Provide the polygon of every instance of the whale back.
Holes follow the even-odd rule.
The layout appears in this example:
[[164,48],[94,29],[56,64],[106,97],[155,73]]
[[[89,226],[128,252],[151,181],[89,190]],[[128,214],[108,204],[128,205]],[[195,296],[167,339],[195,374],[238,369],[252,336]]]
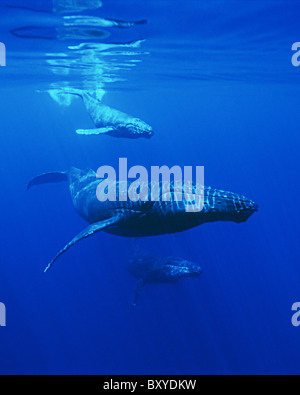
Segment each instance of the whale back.
[[[81,170],[76,168],[72,168],[69,173],[69,180],[71,196],[75,207],[78,212],[87,222],[92,223],[107,217],[105,212],[113,210],[124,210],[124,216],[126,212],[135,213],[143,213],[150,217],[149,227],[148,232],[151,233],[151,227],[160,226],[158,219],[163,217],[166,225],[170,222],[169,226],[165,226],[168,233],[172,230],[179,231],[200,225],[202,223],[220,221],[230,221],[238,223],[244,222],[257,210],[257,206],[253,201],[242,195],[230,192],[200,185],[192,184],[186,187],[180,183],[152,182],[141,182],[139,192],[143,196],[148,195],[148,201],[143,201],[140,199],[133,201],[128,198],[127,201],[120,201],[119,196],[119,191],[122,187],[122,183],[112,180],[110,185],[116,188],[117,195],[115,201],[100,202],[97,197],[97,186],[104,180],[97,178],[96,173],[92,170]],[[193,212],[187,212],[187,208],[192,206],[193,196],[196,197],[197,205],[201,200],[203,204],[202,210],[196,210]],[[128,190],[129,190],[134,181],[128,181]],[[154,193],[157,198],[156,202],[151,200]],[[182,197],[180,201],[179,194]]]
[[69,172],[69,187],[72,200],[75,208],[80,216],[90,223],[97,222],[106,217],[103,214],[105,210],[105,206],[98,201],[96,193],[97,187],[101,180],[97,179],[96,174],[93,170],[88,169],[84,170],[73,168]]

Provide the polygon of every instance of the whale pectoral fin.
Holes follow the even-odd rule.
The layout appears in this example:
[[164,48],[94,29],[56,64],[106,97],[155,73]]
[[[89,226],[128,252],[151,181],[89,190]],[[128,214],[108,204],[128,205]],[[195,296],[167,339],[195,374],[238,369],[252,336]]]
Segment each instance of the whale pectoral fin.
[[112,132],[116,130],[115,129],[114,127],[104,127],[104,128],[86,129],[80,129],[76,130],[76,133],[80,135],[94,135],[107,134]]
[[46,273],[58,258],[71,247],[76,243],[79,241],[107,228],[114,225],[115,224],[120,220],[120,216],[118,215],[109,219],[94,223],[89,226],[71,240],[56,256],[48,265],[45,270]]
[[145,284],[143,279],[140,279],[137,283],[134,295],[134,300],[133,298],[132,306],[135,307],[137,303],[137,301],[144,285]]

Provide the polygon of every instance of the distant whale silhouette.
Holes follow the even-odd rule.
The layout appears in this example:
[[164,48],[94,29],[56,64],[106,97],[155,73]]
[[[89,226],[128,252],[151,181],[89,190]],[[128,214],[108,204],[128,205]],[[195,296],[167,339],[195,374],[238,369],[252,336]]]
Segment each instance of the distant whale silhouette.
[[[140,201],[134,202],[130,200],[124,202],[120,201],[112,201],[100,202],[96,194],[97,188],[104,179],[97,179],[95,171],[89,170],[80,170],[72,167],[69,172],[60,172],[43,174],[35,178],[28,184],[28,189],[35,185],[55,182],[68,181],[73,203],[79,215],[91,224],[66,245],[49,264],[46,268],[46,272],[57,259],[61,255],[77,242],[100,231],[127,237],[143,237],[180,232],[208,222],[223,221],[230,221],[238,223],[244,222],[259,208],[256,204],[244,196],[207,187],[204,187],[204,209],[200,212],[186,212],[186,206],[190,204],[184,199],[178,202],[175,195],[178,191],[171,182],[170,189],[170,201],[162,201],[163,192],[161,182],[157,186],[159,193],[159,201]],[[146,184],[140,188],[146,188],[150,191],[153,183]],[[193,188],[193,193],[197,193],[196,184]],[[116,188],[120,189],[120,183],[116,182]]]
[[140,138],[151,138],[154,134],[152,127],[147,124],[143,121],[139,119],[126,114],[118,110],[110,108],[109,106],[102,104],[97,95],[86,91],[70,90],[69,93],[79,96],[83,99],[84,104],[96,128],[94,129],[78,129],[75,133],[83,135],[93,135],[106,134],[114,137],[129,138],[133,139]]
[[129,272],[138,280],[134,296],[133,305],[135,306],[141,291],[145,284],[154,284],[175,282],[183,278],[199,276],[202,272],[202,268],[196,264],[180,258],[175,257],[154,255],[150,253],[143,251],[136,245],[133,255],[129,261],[128,268]]

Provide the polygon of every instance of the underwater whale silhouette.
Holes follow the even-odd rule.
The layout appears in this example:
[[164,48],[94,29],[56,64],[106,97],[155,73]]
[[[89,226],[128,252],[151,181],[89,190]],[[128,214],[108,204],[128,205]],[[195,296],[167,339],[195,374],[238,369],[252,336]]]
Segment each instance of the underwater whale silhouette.
[[[209,222],[222,221],[230,221],[238,223],[245,222],[251,215],[257,211],[258,207],[253,201],[241,195],[204,186],[204,206],[201,212],[187,212],[185,207],[191,203],[184,198],[178,202],[175,196],[178,191],[172,182],[170,186],[170,201],[163,201],[163,183],[158,183],[159,201],[111,201],[99,202],[97,195],[97,188],[105,179],[99,179],[93,170],[82,170],[72,167],[70,171],[42,174],[29,182],[28,189],[36,185],[64,181],[68,181],[73,204],[80,216],[87,221],[90,225],[70,241],[56,256],[47,267],[46,272],[61,255],[77,242],[98,232],[102,231],[116,235],[128,237],[144,237],[181,232]],[[153,183],[146,183],[143,187],[148,188],[150,193]],[[198,190],[197,186],[193,184],[193,193],[196,194]],[[116,182],[115,187],[119,190],[121,182]]]
[[136,139],[139,138],[151,138],[154,134],[152,127],[138,118],[132,116],[103,104],[99,98],[99,95],[93,94],[92,92],[75,90],[70,90],[68,93],[81,97],[88,112],[92,120],[95,125],[95,129],[80,129],[76,130],[76,134],[87,135],[99,135],[104,134],[116,137]]
[[177,257],[155,255],[141,250],[136,244],[134,250],[128,264],[128,270],[134,277],[138,279],[137,285],[135,291],[132,305],[135,306],[139,297],[141,291],[145,284],[160,284],[177,282],[178,280],[189,277],[199,277],[202,273],[202,269],[199,265]]

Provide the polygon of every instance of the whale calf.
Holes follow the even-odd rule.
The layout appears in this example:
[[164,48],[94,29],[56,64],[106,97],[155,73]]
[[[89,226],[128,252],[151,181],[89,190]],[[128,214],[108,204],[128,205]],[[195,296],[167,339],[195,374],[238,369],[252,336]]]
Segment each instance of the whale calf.
[[97,135],[106,134],[114,137],[135,139],[140,138],[151,138],[154,134],[152,127],[138,118],[133,117],[125,113],[103,104],[96,93],[85,91],[70,90],[69,93],[81,97],[83,101],[87,111],[95,125],[95,129],[80,129],[76,130],[76,134],[87,135]]
[[135,306],[141,291],[145,284],[159,284],[175,282],[183,278],[192,277],[198,277],[202,273],[202,269],[199,265],[180,258],[169,256],[162,256],[156,255],[143,251],[136,247],[133,254],[128,263],[128,270],[138,281],[135,291],[133,302],[133,306]]
[[[238,223],[245,222],[251,215],[257,211],[258,207],[253,201],[241,195],[230,192],[204,187],[204,206],[201,212],[186,212],[186,206],[190,203],[183,198],[182,201],[177,201],[175,195],[177,191],[172,182],[170,186],[170,201],[163,201],[163,191],[162,184],[158,183],[159,201],[110,201],[100,202],[97,197],[97,188],[104,179],[99,179],[93,170],[83,170],[72,168],[68,171],[42,174],[29,182],[28,189],[36,185],[57,182],[68,181],[73,204],[79,215],[90,224],[87,228],[72,239],[56,256],[47,267],[46,272],[61,255],[77,242],[100,231],[126,237],[144,237],[181,232],[209,222],[222,221],[230,221]],[[143,186],[150,191],[153,183],[150,182]],[[193,185],[193,190],[196,194],[198,190],[196,185]],[[116,182],[116,189],[120,189],[120,182]]]

